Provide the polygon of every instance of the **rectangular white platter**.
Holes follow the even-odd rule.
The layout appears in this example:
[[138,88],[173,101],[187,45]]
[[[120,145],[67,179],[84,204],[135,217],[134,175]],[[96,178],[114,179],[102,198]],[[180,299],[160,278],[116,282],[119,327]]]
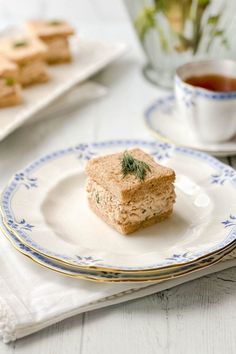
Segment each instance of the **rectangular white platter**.
[[38,113],[59,97],[62,96],[70,90],[76,85],[84,81],[105,67],[114,60],[118,58],[125,51],[126,45],[123,43],[108,43],[100,41],[90,40],[83,38],[77,38],[72,41],[73,61],[70,63],[49,66],[49,72],[51,79],[47,83],[31,86],[23,90],[23,104],[13,107],[0,109],[0,141],[2,140],[12,132],[22,125],[37,113]]

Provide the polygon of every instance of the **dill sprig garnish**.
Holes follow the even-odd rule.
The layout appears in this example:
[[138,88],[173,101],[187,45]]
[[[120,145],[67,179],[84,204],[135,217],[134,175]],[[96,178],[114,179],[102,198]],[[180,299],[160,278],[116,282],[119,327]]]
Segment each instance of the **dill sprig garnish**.
[[52,21],[48,21],[48,25],[54,26],[58,26],[58,25],[62,24],[62,22],[58,20],[50,20]]
[[16,80],[15,79],[11,77],[7,77],[6,79],[5,77],[5,82],[6,86],[13,86],[16,82]]
[[148,170],[150,172],[151,170],[148,164],[143,161],[139,160],[135,158],[126,151],[125,151],[123,155],[121,163],[122,167],[122,171],[123,177],[125,177],[129,174],[132,174],[141,181],[144,181],[145,178]]
[[13,47],[17,48],[27,46],[28,44],[28,42],[23,40],[19,40],[21,41],[17,41],[13,43]]

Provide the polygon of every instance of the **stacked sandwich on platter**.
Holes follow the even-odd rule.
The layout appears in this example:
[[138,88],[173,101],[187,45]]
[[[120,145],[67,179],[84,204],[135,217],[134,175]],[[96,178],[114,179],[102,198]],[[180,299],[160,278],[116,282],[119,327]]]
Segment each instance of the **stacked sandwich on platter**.
[[70,25],[63,21],[53,20],[55,21],[31,21],[26,24],[26,28],[29,35],[35,36],[44,42],[47,48],[46,60],[50,64],[69,62],[72,60],[69,44],[68,37],[74,34],[74,30]]
[[53,20],[55,21],[33,21],[26,23],[26,34],[3,39],[0,42],[0,107],[14,106],[23,102],[22,87],[47,82],[50,78],[47,68],[47,64],[53,64],[69,62],[72,60],[68,38],[75,32],[70,25],[63,21]]
[[21,89],[18,80],[18,69],[17,65],[7,59],[3,57],[0,57],[0,107],[11,106],[21,103]]

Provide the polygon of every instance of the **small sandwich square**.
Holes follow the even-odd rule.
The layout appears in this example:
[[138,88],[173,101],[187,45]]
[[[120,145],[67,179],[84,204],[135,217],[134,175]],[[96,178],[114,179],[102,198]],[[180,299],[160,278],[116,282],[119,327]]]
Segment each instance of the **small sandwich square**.
[[18,83],[18,69],[17,65],[5,58],[1,56],[0,57],[0,107],[5,107],[17,105],[21,103],[22,101],[21,88],[19,84]]
[[41,21],[30,21],[26,23],[26,28],[29,34],[39,38],[44,42],[48,49],[47,57],[46,59],[49,64],[54,64],[68,62],[72,60],[68,38],[74,34],[74,30],[69,24],[64,21],[55,20],[49,21]]
[[157,164],[151,156],[139,149],[133,149],[124,152],[95,158],[89,161],[86,168],[87,178],[87,193],[89,205],[93,211],[107,223],[123,234],[129,234],[141,228],[155,224],[169,217],[172,213],[175,200],[175,193],[174,186],[175,174],[172,169]]
[[19,69],[19,81],[23,86],[27,86],[32,84],[46,82],[49,78],[45,61],[47,50],[46,46],[40,40],[33,38],[28,37],[24,38],[9,38],[0,42],[0,52],[10,60],[17,64]]

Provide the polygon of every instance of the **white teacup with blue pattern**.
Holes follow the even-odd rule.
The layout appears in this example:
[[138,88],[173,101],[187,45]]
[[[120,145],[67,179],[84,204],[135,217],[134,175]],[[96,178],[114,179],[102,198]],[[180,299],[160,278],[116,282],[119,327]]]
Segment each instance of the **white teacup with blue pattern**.
[[175,83],[175,92],[178,110],[181,116],[184,121],[196,134],[200,140],[207,142],[222,142],[231,139],[236,133],[236,91],[224,92],[218,92],[199,87],[197,87],[185,82],[189,77],[196,76],[200,76],[212,74],[215,75],[220,75],[232,78],[236,78],[236,61],[228,60],[203,60],[201,61],[191,62],[181,66],[176,70]]

